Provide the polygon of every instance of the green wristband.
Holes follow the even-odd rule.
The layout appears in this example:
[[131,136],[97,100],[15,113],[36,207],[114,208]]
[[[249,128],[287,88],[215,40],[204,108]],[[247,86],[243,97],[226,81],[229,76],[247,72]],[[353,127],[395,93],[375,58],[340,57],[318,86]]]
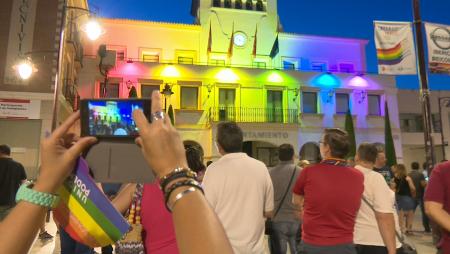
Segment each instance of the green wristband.
[[33,185],[29,183],[26,183],[21,185],[17,193],[16,198],[16,202],[23,201],[24,201],[41,206],[49,208],[55,208],[58,204],[60,199],[59,196],[37,191],[32,189]]

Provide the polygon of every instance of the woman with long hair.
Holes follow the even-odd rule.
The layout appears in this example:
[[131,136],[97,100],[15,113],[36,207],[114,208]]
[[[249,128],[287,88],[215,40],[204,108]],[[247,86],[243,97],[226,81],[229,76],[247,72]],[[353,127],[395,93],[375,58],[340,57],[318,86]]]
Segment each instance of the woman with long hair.
[[411,178],[407,174],[406,167],[402,164],[398,164],[393,166],[395,187],[396,199],[399,212],[399,217],[400,225],[402,232],[407,233],[407,234],[411,233],[414,214],[414,210],[415,204],[414,198],[416,194],[415,186]]
[[205,165],[203,164],[203,160],[201,151],[197,148],[194,146],[186,146],[185,144],[186,157],[189,168],[197,174],[197,181],[202,182],[206,169]]

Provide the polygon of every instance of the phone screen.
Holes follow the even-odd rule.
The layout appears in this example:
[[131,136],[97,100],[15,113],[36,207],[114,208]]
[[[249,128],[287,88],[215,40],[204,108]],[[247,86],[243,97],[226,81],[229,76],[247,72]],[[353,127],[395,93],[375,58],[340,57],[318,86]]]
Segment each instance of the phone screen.
[[102,137],[100,136],[111,137],[138,136],[138,129],[132,117],[133,111],[137,109],[144,111],[144,101],[134,100],[93,100],[87,101],[88,117],[88,135],[93,136]]

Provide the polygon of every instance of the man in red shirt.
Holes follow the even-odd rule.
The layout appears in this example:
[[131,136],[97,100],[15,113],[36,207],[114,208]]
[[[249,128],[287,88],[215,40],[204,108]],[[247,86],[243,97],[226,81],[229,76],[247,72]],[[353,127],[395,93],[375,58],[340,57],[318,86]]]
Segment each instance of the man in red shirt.
[[438,165],[433,169],[431,177],[426,189],[424,198],[425,200],[425,209],[428,216],[441,227],[442,233],[442,237],[438,247],[442,252],[444,254],[450,254],[450,162],[446,162]]
[[347,133],[339,129],[326,129],[320,143],[320,150],[321,154],[324,159],[321,163],[303,169],[298,179],[294,188],[293,203],[300,207],[303,220],[302,233],[303,241],[300,249],[307,254],[313,254],[317,253],[326,254],[357,254],[353,245],[353,234],[356,217],[359,209],[364,188],[364,175],[356,169],[347,166],[345,159],[350,149],[350,143]]

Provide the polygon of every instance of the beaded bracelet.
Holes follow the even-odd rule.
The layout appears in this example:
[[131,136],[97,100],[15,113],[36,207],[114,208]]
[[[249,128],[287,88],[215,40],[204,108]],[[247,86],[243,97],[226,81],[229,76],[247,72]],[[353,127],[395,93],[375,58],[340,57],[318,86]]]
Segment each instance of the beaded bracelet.
[[179,200],[183,198],[184,196],[188,194],[196,191],[197,189],[195,187],[191,187],[187,189],[180,193],[178,193],[175,197],[175,199],[170,206],[170,204],[167,205],[167,207],[171,213],[173,210],[173,209],[178,201]]
[[188,178],[195,179],[197,176],[197,174],[193,171],[189,169],[182,169],[181,171],[173,172],[170,174],[164,177],[160,182],[160,186],[163,191],[165,191],[168,184],[177,179],[182,178]]
[[204,195],[204,192],[201,186],[196,180],[190,179],[188,180],[180,181],[170,186],[169,190],[165,191],[164,192],[165,196],[165,200],[166,208],[169,210],[167,211],[171,211],[168,206],[169,199],[174,190],[180,187],[186,186],[190,186],[196,188],[202,192]]

